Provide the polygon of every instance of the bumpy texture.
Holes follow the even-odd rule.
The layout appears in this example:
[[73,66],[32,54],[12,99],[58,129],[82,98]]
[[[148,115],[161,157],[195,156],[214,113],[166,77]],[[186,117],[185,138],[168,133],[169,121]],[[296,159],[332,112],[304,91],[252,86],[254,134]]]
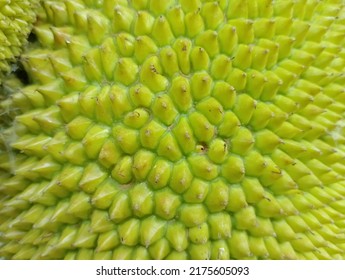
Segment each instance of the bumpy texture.
[[212,1],[190,0],[67,0],[63,1],[43,1],[43,10],[34,31],[41,45],[24,54],[22,59],[32,83],[2,103],[2,112],[11,118],[16,115],[14,124],[2,132],[2,152],[0,159],[0,257],[12,259],[345,259],[345,93],[344,89],[345,77],[345,9],[343,0],[275,0],[226,0]]
[[0,86],[2,82],[3,76],[10,72],[11,72],[11,63],[15,63],[17,57],[21,54],[23,47],[27,42],[27,38],[32,29],[32,25],[36,18],[35,9],[37,8],[38,0],[0,0]]

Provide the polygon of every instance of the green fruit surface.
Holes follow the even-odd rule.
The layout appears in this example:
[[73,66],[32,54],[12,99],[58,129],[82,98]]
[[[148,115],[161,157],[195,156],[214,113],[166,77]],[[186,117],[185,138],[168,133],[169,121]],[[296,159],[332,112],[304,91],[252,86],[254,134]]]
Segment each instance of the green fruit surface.
[[341,0],[221,0],[217,1],[195,0],[43,0],[33,32],[38,40],[20,57],[31,83],[21,88],[0,104],[0,258],[9,259],[345,259],[345,2]]
[[[11,72],[15,66],[11,66],[11,63],[15,65],[16,59],[22,52],[24,47],[27,43],[27,38],[31,31],[33,23],[36,19],[35,10],[37,8],[39,0],[0,0],[0,85],[1,85],[5,75]],[[3,93],[0,87],[0,95]]]

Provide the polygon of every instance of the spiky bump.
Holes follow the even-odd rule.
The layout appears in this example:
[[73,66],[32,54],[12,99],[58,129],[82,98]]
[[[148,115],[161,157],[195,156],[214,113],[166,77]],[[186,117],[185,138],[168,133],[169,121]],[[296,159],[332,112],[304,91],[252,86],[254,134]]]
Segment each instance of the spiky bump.
[[304,0],[296,1],[244,0],[220,1],[185,0],[79,1],[43,1],[47,17],[34,28],[42,47],[26,53],[22,58],[33,84],[12,96],[12,106],[23,111],[6,135],[14,135],[16,139],[6,138],[14,151],[1,153],[0,207],[1,257],[16,259],[345,259],[345,147],[344,128],[345,94],[344,3],[340,0]]
[[[32,25],[36,19],[36,15],[35,11],[38,5],[39,0],[1,0],[0,3],[0,86],[4,75],[11,72],[11,66],[22,52],[24,46],[27,42],[27,38],[32,29]],[[1,95],[1,88],[0,93]]]

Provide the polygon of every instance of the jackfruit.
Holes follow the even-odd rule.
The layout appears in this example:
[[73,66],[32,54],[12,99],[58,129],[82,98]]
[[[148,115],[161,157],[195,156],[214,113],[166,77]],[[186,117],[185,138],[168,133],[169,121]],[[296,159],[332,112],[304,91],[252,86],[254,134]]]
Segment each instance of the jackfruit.
[[32,46],[20,57],[31,83],[21,88],[1,103],[1,118],[7,117],[14,120],[11,125],[3,125],[1,133],[0,176],[0,257],[7,259],[345,259],[345,253],[345,35],[345,5],[343,0],[250,0],[130,0],[48,0],[43,2],[34,31],[39,43]]
[[[4,77],[4,76],[11,72],[15,67],[16,59],[22,53],[23,49],[27,42],[27,39],[31,31],[33,23],[36,19],[36,9],[38,5],[38,0],[0,0],[0,86]],[[10,65],[14,63],[14,66]]]

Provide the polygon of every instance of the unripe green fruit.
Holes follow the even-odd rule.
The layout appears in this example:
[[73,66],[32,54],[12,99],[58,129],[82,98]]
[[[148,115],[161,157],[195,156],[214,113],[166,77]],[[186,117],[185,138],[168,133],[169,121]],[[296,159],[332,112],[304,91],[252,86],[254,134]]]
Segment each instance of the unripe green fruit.
[[[39,0],[2,0],[0,3],[0,85],[2,84],[4,77],[12,71],[14,67],[10,64],[16,65],[16,60],[20,55],[27,44],[27,39],[31,31],[32,26],[36,19],[36,14],[35,14]],[[0,87],[0,96],[3,90]]]
[[[192,0],[83,0],[50,0],[40,2],[41,8],[34,30],[38,42],[31,44],[20,59],[30,79],[26,87],[8,78],[3,85],[12,89],[11,94],[0,102],[0,258],[9,259],[345,259],[345,49],[344,24],[345,6],[343,0],[275,0],[224,0],[220,1]],[[0,16],[4,14],[15,1],[0,1]],[[30,11],[25,7],[26,18],[22,23],[29,27],[32,22]],[[2,43],[0,27],[0,49],[8,46]]]

